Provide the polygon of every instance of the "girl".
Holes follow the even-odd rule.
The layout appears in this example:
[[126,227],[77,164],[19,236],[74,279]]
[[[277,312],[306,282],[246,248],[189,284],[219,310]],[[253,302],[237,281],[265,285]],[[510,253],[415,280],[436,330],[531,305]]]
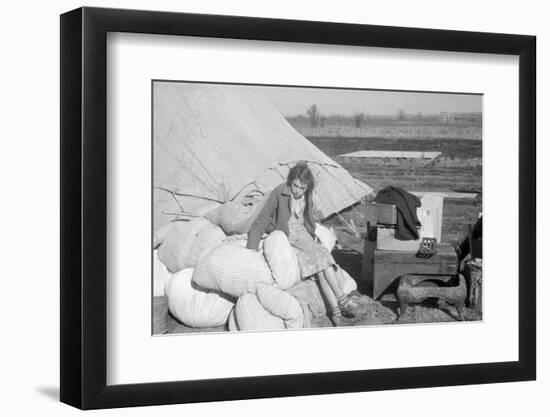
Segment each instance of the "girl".
[[247,248],[258,250],[260,239],[264,232],[270,233],[276,230],[283,231],[287,236],[297,255],[301,277],[304,279],[316,274],[320,284],[321,290],[329,305],[331,312],[331,320],[335,326],[346,325],[342,314],[353,317],[359,305],[353,296],[344,294],[338,284],[334,259],[328,250],[315,240],[315,226],[311,196],[315,185],[313,176],[305,162],[298,162],[289,172],[286,183],[282,183],[272,191],[262,211],[253,224],[248,234]]

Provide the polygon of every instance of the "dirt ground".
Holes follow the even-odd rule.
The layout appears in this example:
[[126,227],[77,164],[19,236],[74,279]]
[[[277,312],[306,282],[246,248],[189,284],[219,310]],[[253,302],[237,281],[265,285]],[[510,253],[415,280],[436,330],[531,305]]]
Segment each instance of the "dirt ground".
[[[352,176],[371,185],[378,190],[390,185],[397,186],[409,191],[449,192],[459,190],[482,191],[482,142],[478,140],[440,139],[396,139],[317,137],[308,139],[349,171]],[[363,240],[353,234],[339,217],[334,216],[323,223],[334,228],[338,237],[339,248],[333,252],[336,262],[346,270],[356,281],[365,304],[364,314],[358,319],[349,320],[349,325],[362,326],[388,324],[448,322],[458,320],[455,307],[438,305],[434,300],[428,300],[422,304],[409,307],[405,315],[398,320],[398,306],[394,296],[390,293],[382,296],[381,300],[373,301],[368,295],[364,284],[361,280],[361,264],[363,249]],[[467,226],[475,221],[482,210],[482,194],[478,193],[476,199],[445,199],[443,211],[442,242],[455,245],[466,236]],[[178,322],[170,316],[165,307],[165,301],[160,297],[154,300],[154,333],[225,332],[225,326],[205,329],[192,329]],[[361,150],[439,151],[442,155],[433,161],[383,158],[379,159],[349,158],[339,155]],[[340,214],[347,223],[352,219],[361,232],[367,228],[359,205]],[[311,320],[313,328],[333,326],[327,316]],[[467,308],[464,316],[466,320],[481,320],[481,314]]]

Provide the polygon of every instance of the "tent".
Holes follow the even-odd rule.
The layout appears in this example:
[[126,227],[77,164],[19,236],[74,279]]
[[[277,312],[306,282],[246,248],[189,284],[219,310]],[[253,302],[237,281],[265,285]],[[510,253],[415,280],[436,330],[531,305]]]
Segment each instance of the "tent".
[[155,230],[176,217],[172,214],[183,212],[193,215],[199,215],[227,201],[238,201],[255,189],[266,193],[285,180],[289,169],[299,160],[306,160],[315,178],[316,184],[313,200],[319,216],[323,219],[352,205],[373,191],[371,187],[355,179],[342,167],[322,152],[294,129],[259,89],[254,87],[173,82],[153,82],[153,156],[154,226]]

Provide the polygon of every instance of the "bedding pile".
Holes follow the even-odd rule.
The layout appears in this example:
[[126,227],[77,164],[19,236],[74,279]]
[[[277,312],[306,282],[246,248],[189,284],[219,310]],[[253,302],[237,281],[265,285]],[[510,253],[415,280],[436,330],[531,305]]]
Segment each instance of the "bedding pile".
[[[185,222],[177,221],[168,224],[154,236],[156,248],[153,253],[154,295],[166,297],[169,311],[174,318],[188,327],[199,328],[217,327],[224,324],[229,331],[244,331],[309,328],[313,319],[326,314],[326,307],[317,282],[311,279],[301,280],[297,257],[285,234],[281,232],[274,232],[263,238],[258,252],[246,248],[246,233],[251,225],[241,218],[239,227],[223,228],[204,217]],[[338,268],[337,275],[344,292],[348,293],[357,289],[356,283],[342,268]],[[331,231],[318,224],[317,228],[331,251],[334,241],[329,238]],[[223,217],[219,210],[215,216],[207,216],[215,221]],[[252,214],[257,211],[250,207],[248,212]]]

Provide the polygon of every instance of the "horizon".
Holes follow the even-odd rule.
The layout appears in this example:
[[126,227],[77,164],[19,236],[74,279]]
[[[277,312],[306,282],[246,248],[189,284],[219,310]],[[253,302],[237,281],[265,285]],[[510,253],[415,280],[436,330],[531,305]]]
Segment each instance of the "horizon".
[[[466,111],[450,112],[442,111],[437,113],[410,113],[405,111],[405,116],[416,116],[419,114],[424,118],[437,117],[441,116],[442,114],[463,115],[471,114],[474,115],[482,115],[482,110],[478,111]],[[367,113],[363,112],[363,115],[367,117],[380,118],[395,118],[398,113]],[[335,117],[352,118],[355,113],[350,114],[334,113],[329,114],[325,113],[320,113],[324,116],[329,117]],[[289,115],[283,114],[284,118],[307,117],[306,110],[302,113],[295,114]]]
[[323,88],[263,86],[250,86],[250,88],[260,89],[278,110],[286,117],[292,117],[306,114],[308,108],[315,104],[321,114],[327,116],[339,115],[350,116],[359,113],[371,116],[390,116],[395,115],[402,111],[409,115],[420,115],[424,116],[437,115],[444,113],[483,113],[483,94],[430,92],[368,90]]

